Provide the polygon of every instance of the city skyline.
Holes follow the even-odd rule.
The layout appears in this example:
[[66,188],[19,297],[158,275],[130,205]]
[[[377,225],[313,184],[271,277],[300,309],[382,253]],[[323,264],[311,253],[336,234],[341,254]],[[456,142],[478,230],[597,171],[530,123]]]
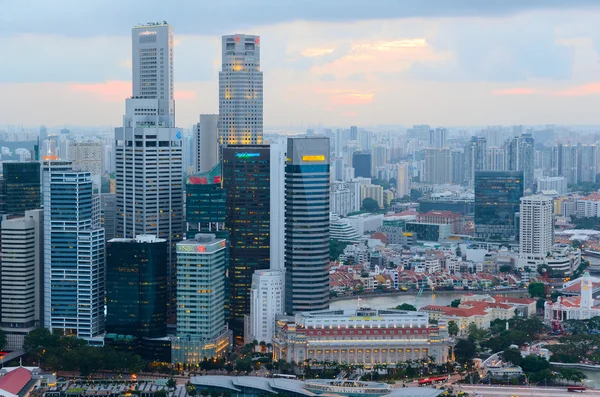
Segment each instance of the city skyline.
[[[273,2],[249,2],[244,13],[225,19],[226,6],[179,4],[183,8],[212,16],[205,25],[188,16],[195,12],[175,13],[176,7],[155,7],[131,18],[116,12],[133,9],[135,2],[123,7],[105,7],[93,2],[80,9],[60,14],[40,3],[38,8],[64,24],[40,22],[18,24],[20,4],[13,7],[14,17],[0,29],[0,42],[12,56],[13,62],[0,66],[0,87],[6,94],[0,103],[6,114],[0,114],[0,124],[93,125],[117,125],[123,110],[123,100],[131,94],[131,57],[127,35],[129,27],[146,20],[168,21],[175,29],[175,98],[178,102],[178,125],[186,129],[196,121],[199,113],[217,113],[221,36],[241,32],[260,35],[262,44],[261,69],[265,71],[265,126],[314,125],[318,123],[339,125],[416,124],[424,122],[435,125],[543,124],[594,124],[594,98],[600,94],[600,71],[597,67],[600,37],[595,26],[599,6],[590,1],[560,1],[541,6],[532,1],[508,5],[485,5],[472,10],[466,0],[449,7],[440,2],[430,2],[429,6],[408,0],[403,8],[384,0],[373,11],[359,5],[334,13],[335,7],[324,7],[310,1],[301,13],[295,6],[283,7],[272,13],[264,12]],[[88,56],[81,57],[91,46],[96,50]],[[93,12],[105,17],[86,19]],[[482,37],[476,33],[485,27],[487,34]]]

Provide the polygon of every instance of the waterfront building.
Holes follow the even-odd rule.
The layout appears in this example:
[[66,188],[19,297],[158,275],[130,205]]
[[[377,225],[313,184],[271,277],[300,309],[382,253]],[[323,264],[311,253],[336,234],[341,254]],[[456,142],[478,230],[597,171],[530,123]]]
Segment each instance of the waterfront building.
[[284,313],[285,291],[284,283],[285,281],[284,272],[280,270],[262,270],[254,272],[252,279],[251,294],[250,326],[244,336],[248,344],[255,340],[259,342],[272,343],[276,325],[276,317]]
[[428,322],[429,317],[427,313],[393,310],[378,310],[367,308],[360,308],[356,310],[327,310],[297,313],[295,317],[278,321],[279,328],[273,342],[274,359],[298,362],[310,360],[338,362],[364,366],[368,369],[377,364],[385,364],[395,367],[396,363],[433,357],[436,363],[446,363],[448,351],[448,337],[446,325],[442,320],[437,326],[430,326]]

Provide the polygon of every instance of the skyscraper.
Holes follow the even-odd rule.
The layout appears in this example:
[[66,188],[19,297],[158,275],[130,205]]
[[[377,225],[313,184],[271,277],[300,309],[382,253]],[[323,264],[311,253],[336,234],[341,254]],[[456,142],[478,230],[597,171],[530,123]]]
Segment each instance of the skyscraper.
[[474,135],[465,147],[464,156],[465,154],[465,184],[468,186],[473,186],[476,171],[481,171],[485,170],[486,164],[487,143],[485,138],[481,137],[475,137]]
[[578,178],[579,182],[591,182],[595,183],[597,175],[597,147],[594,145],[582,145],[578,147],[579,151],[578,162]]
[[222,168],[220,164],[216,164],[210,171],[190,176],[186,185],[186,220],[188,225],[187,230],[195,235],[198,231],[209,232],[216,232],[224,229],[225,218],[226,214],[226,195],[225,191],[221,185],[222,177]]
[[329,239],[330,187],[329,163],[330,147],[328,138],[288,138],[287,159],[285,170],[285,228],[286,312],[290,314],[300,312],[327,309],[329,301]]
[[546,196],[536,195],[521,198],[520,213],[520,239],[519,266],[528,266],[533,270],[537,269],[537,266],[543,263],[548,254],[552,250],[554,237],[553,206],[553,198]]
[[168,247],[165,239],[159,239],[154,236],[146,236],[142,235],[132,239],[116,238],[109,241],[106,248],[107,261],[106,272],[106,293],[107,305],[106,332],[133,336],[139,338],[157,338],[166,336],[167,332],[166,322],[167,308]]
[[465,154],[464,149],[456,148],[451,150],[452,175],[451,179],[452,183],[457,184],[463,184],[465,180]]
[[434,148],[442,148],[446,146],[447,133],[447,129],[443,128],[437,128],[434,130],[430,130],[429,135],[429,147]]
[[[173,92],[173,41],[172,28],[167,24],[151,24],[134,27],[132,33],[133,63],[133,97],[126,100],[126,113],[123,119],[123,127],[115,129],[115,156],[116,178],[117,216],[116,237],[133,239],[138,235],[153,235],[167,240],[169,247],[170,276],[169,281],[169,298],[173,305],[175,297],[175,243],[183,238],[183,164],[182,131],[174,127],[175,123]],[[174,316],[174,310],[170,307],[170,314]]]
[[198,173],[208,172],[219,162],[219,144],[218,129],[219,115],[213,114],[201,114],[199,123],[195,125],[194,132],[195,166],[195,172]]
[[362,177],[371,178],[372,160],[372,155],[371,151],[359,151],[353,153],[352,159],[352,163],[355,170],[355,177]]
[[251,307],[250,334],[245,338],[250,341],[255,340],[261,342],[272,343],[276,325],[276,316],[284,313],[284,281],[285,283],[284,274],[281,270],[261,270],[254,273],[252,278],[251,297]]
[[505,156],[506,169],[512,171],[523,171],[523,182],[525,190],[533,188],[534,182],[533,178],[534,170],[534,140],[531,134],[527,133],[520,136],[509,139],[506,144],[507,153]]
[[94,226],[92,210],[92,178],[89,172],[72,171],[70,162],[56,161],[44,162],[44,179],[43,183],[44,203],[44,326],[52,330],[56,329],[68,334],[91,340],[102,335],[104,331],[104,312],[105,242],[104,229]]
[[42,317],[42,295],[41,284],[43,272],[42,259],[43,244],[42,237],[42,223],[43,213],[41,209],[25,211],[25,216],[1,221],[0,242],[2,258],[0,269],[0,289],[2,293],[0,308],[0,327],[7,335],[7,344],[4,348],[12,350],[22,349],[23,340],[26,335],[40,325]]
[[260,69],[260,36],[236,34],[222,36],[222,69],[219,73],[219,137],[220,144],[262,144],[263,140],[263,75]]
[[5,213],[13,215],[24,215],[26,211],[41,208],[40,162],[4,162],[2,165],[3,169],[4,189],[3,194],[5,202]]
[[100,191],[101,180],[100,180],[104,167],[102,163],[103,159],[103,154],[104,148],[101,142],[75,142],[70,144],[69,151],[69,158],[72,162],[73,170],[90,172],[93,178],[94,188]]
[[398,193],[398,197],[402,198],[402,197],[410,195],[410,191],[411,181],[409,169],[409,162],[402,162],[397,165],[396,189]]
[[229,333],[226,328],[224,307],[225,299],[225,290],[226,256],[227,244],[225,239],[220,239],[212,234],[197,234],[194,238],[177,243],[177,339],[173,342],[172,359],[173,363],[182,363],[197,364],[205,357],[209,358],[222,356],[226,352],[229,342]]
[[523,195],[523,171],[476,171],[475,176],[475,207],[474,211],[475,237],[486,240],[498,240],[502,241],[515,240],[519,233],[516,223],[515,214],[519,212],[520,200]]

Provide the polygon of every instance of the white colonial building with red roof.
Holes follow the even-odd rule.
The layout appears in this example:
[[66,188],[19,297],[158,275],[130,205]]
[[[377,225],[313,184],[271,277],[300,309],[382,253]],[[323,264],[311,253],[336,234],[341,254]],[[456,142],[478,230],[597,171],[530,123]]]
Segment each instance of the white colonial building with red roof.
[[544,319],[549,322],[554,321],[577,320],[585,320],[596,316],[600,316],[600,306],[596,305],[593,298],[594,279],[586,272],[580,280],[580,296],[564,297],[559,297],[556,302],[545,302],[545,308]]

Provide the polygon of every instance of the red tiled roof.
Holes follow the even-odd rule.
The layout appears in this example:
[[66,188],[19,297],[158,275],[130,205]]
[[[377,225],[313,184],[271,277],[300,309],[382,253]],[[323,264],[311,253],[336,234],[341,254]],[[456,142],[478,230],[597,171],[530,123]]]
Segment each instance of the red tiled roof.
[[530,304],[535,303],[535,300],[530,298],[525,298],[505,297],[497,295],[496,295],[492,298],[498,303],[519,304],[523,304],[527,305]]
[[447,315],[459,317],[470,317],[474,315],[484,315],[487,313],[483,309],[479,308],[456,308],[445,306],[428,305],[421,308],[420,310],[429,311],[434,311],[441,312]]
[[[573,284],[566,288],[563,288],[563,291],[574,292],[580,292],[581,290],[581,284],[582,280],[581,280],[578,282]],[[592,285],[592,289],[596,289],[596,288],[600,287],[600,283],[594,283],[593,281]]]
[[32,378],[31,372],[25,368],[21,367],[12,371],[0,378],[0,389],[4,390],[10,393],[17,395],[27,384]]

